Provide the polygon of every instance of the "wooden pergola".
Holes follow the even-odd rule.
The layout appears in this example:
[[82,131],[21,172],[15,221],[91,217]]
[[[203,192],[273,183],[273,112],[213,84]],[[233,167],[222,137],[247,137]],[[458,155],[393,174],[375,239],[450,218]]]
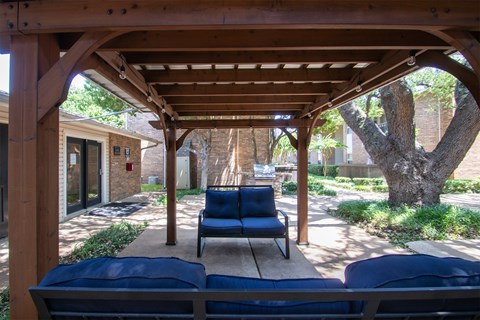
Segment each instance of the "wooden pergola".
[[[80,72],[101,77],[118,88],[143,110],[155,113],[161,120],[151,124],[164,132],[167,150],[167,244],[176,244],[175,169],[176,151],[189,131],[199,128],[239,128],[248,127],[275,128],[298,127],[297,138],[289,137],[298,152],[298,243],[308,243],[307,174],[307,150],[314,127],[321,123],[322,113],[423,67],[432,66],[449,72],[464,82],[480,106],[480,5],[478,0],[405,0],[401,1],[359,0],[247,0],[216,1],[186,0],[169,1],[155,0],[70,0],[0,1],[0,53],[11,53],[9,136],[9,226],[11,319],[34,319],[36,312],[27,288],[38,283],[49,269],[58,264],[58,162],[59,106],[65,98],[72,78]],[[454,51],[460,51],[473,69],[465,67],[447,56]],[[176,129],[187,129],[179,139]],[[275,120],[279,115],[288,116],[286,120]],[[197,120],[201,116],[208,116],[208,120]]]

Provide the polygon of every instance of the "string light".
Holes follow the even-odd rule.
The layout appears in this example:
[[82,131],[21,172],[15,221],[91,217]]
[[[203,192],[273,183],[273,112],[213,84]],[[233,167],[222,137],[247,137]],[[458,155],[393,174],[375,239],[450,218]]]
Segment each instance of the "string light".
[[312,114],[310,112],[308,113],[307,114],[308,118],[312,118]]
[[360,80],[359,82],[358,80],[357,85],[355,89],[356,92],[361,92],[363,89],[361,84],[362,84]]
[[123,64],[123,62],[121,66],[120,65],[120,70],[119,77],[120,79],[124,80],[128,77],[126,75],[125,66]]
[[162,107],[161,110],[161,111],[164,115],[166,112],[165,108]]
[[147,100],[148,102],[152,102],[153,100],[152,96],[151,95],[150,91],[147,91]]
[[414,66],[416,63],[416,52],[415,50],[411,50],[409,53],[409,57],[407,61],[407,65],[410,66]]
[[333,102],[332,104],[333,99],[330,97],[328,101],[327,105],[329,108],[333,107]]

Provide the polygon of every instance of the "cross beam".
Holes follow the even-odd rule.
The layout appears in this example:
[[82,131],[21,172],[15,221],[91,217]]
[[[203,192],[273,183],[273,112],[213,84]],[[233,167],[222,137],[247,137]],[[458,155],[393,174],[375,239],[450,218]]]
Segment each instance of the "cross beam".
[[[178,129],[216,129],[249,128],[309,128],[313,120],[307,119],[291,119],[287,120],[265,119],[242,119],[240,120],[187,120],[175,121],[175,127]],[[150,125],[157,129],[163,129],[162,125],[160,121],[149,121]],[[315,123],[315,127],[322,126],[326,120],[320,119]]]

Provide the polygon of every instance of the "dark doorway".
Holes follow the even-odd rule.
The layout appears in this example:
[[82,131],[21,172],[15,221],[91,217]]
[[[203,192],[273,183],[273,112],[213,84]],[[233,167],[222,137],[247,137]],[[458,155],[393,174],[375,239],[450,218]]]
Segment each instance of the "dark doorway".
[[7,236],[8,232],[8,216],[7,212],[8,194],[8,126],[5,124],[0,124],[0,238]]
[[101,202],[101,144],[97,142],[84,139],[74,138],[68,137],[67,143],[67,215]]

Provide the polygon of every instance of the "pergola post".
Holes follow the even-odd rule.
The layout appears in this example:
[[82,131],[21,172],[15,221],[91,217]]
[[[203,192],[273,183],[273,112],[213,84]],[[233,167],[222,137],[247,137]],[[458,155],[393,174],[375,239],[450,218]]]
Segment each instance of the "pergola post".
[[[53,35],[23,35],[11,37],[11,68],[9,122],[9,150],[8,159],[9,175],[8,179],[9,195],[9,254],[11,319],[37,319],[37,313],[29,294],[28,288],[39,283],[48,270],[58,264],[58,231],[59,217],[58,196],[59,112],[57,107],[42,118],[42,122],[37,122],[37,115],[39,111],[38,88],[38,81],[59,58],[59,47]],[[64,84],[51,83],[52,86]]]
[[172,122],[168,128],[167,133],[167,153],[166,162],[167,166],[166,171],[167,204],[167,238],[166,245],[175,245],[177,241],[176,224],[176,150],[176,130],[175,123]]
[[299,127],[297,132],[298,136],[297,163],[297,244],[302,245],[308,245],[308,146],[307,144],[308,128],[304,127]]

